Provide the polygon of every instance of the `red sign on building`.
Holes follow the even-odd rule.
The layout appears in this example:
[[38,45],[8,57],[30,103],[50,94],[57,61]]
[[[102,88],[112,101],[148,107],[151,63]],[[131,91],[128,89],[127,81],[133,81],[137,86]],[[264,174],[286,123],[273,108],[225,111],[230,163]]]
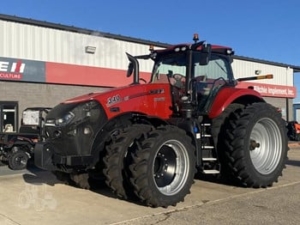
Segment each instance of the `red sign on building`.
[[237,87],[244,88],[248,88],[249,86],[253,87],[253,89],[260,93],[262,96],[269,97],[280,97],[291,98],[295,98],[296,96],[297,90],[296,92],[296,87],[292,86],[277,85],[267,84],[258,83],[252,82],[240,82]]

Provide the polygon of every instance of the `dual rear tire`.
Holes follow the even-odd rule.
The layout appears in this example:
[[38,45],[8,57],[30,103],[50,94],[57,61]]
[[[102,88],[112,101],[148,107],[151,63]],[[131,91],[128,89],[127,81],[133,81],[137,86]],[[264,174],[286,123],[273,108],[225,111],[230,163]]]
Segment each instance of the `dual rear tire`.
[[269,104],[261,102],[262,103],[254,103],[245,107],[238,104],[233,104],[226,109],[220,117],[216,118],[213,122],[212,132],[216,145],[221,164],[221,173],[224,178],[236,181],[243,186],[256,188],[272,186],[274,182],[278,182],[278,177],[281,176],[287,159],[288,145],[286,130],[284,122],[276,108]]

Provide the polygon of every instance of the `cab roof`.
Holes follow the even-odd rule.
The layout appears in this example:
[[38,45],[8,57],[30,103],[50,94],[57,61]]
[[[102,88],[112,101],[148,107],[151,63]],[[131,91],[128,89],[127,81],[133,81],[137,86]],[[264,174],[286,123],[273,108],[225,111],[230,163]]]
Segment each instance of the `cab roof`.
[[[161,54],[164,53],[172,52],[176,52],[180,50],[182,51],[184,49],[191,49],[193,45],[198,44],[200,45],[198,46],[197,46],[196,50],[201,50],[205,44],[203,40],[202,45],[200,41],[200,43],[184,43],[175,45],[171,45],[169,46],[164,49],[159,49],[153,50],[153,53]],[[211,45],[211,49],[212,53],[217,53],[221,54],[232,55],[233,53],[233,52],[232,48],[226,46],[216,45]]]

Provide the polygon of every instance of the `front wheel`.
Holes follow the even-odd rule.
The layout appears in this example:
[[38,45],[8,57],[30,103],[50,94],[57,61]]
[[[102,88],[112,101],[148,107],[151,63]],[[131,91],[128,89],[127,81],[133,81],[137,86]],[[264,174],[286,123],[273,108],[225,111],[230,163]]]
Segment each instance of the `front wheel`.
[[127,199],[134,196],[130,183],[127,176],[128,172],[129,157],[128,157],[135,147],[134,141],[145,133],[149,132],[152,128],[152,126],[143,124],[135,124],[125,129],[120,129],[119,133],[114,137],[110,145],[106,146],[106,153],[103,159],[104,164],[104,168],[103,172],[106,179],[106,183],[118,197],[123,199]]
[[195,148],[192,144],[191,138],[187,135],[185,131],[174,126],[162,126],[141,137],[138,142],[136,151],[132,154],[132,163],[129,167],[131,174],[130,180],[135,190],[135,194],[147,205],[153,207],[167,207],[170,205],[176,205],[178,202],[183,201],[185,196],[190,193],[190,190],[196,170],[196,165]]
[[22,170],[26,168],[27,167],[27,163],[29,159],[29,157],[27,153],[21,150],[16,150],[18,151],[14,151],[9,157],[8,161],[9,165],[9,168],[13,170]]
[[232,173],[244,186],[253,187],[263,187],[272,186],[273,182],[278,182],[278,177],[282,175],[282,170],[284,169],[287,158],[288,144],[285,125],[280,115],[277,111],[276,108],[266,103],[255,103],[248,106],[239,112],[235,112],[231,118],[231,122],[227,124],[226,133],[224,140],[224,148],[226,160]]

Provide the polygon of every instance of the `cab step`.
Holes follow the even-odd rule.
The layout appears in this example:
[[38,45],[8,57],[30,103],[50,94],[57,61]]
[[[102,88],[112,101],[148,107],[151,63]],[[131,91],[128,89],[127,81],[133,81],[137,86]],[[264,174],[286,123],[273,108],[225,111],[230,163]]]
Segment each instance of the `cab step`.
[[205,145],[201,147],[204,149],[214,149],[214,146]]
[[203,170],[203,173],[206,174],[219,174],[220,172],[220,171],[213,169],[209,170]]
[[218,158],[210,157],[205,157],[201,159],[204,161],[216,161],[217,159]]

